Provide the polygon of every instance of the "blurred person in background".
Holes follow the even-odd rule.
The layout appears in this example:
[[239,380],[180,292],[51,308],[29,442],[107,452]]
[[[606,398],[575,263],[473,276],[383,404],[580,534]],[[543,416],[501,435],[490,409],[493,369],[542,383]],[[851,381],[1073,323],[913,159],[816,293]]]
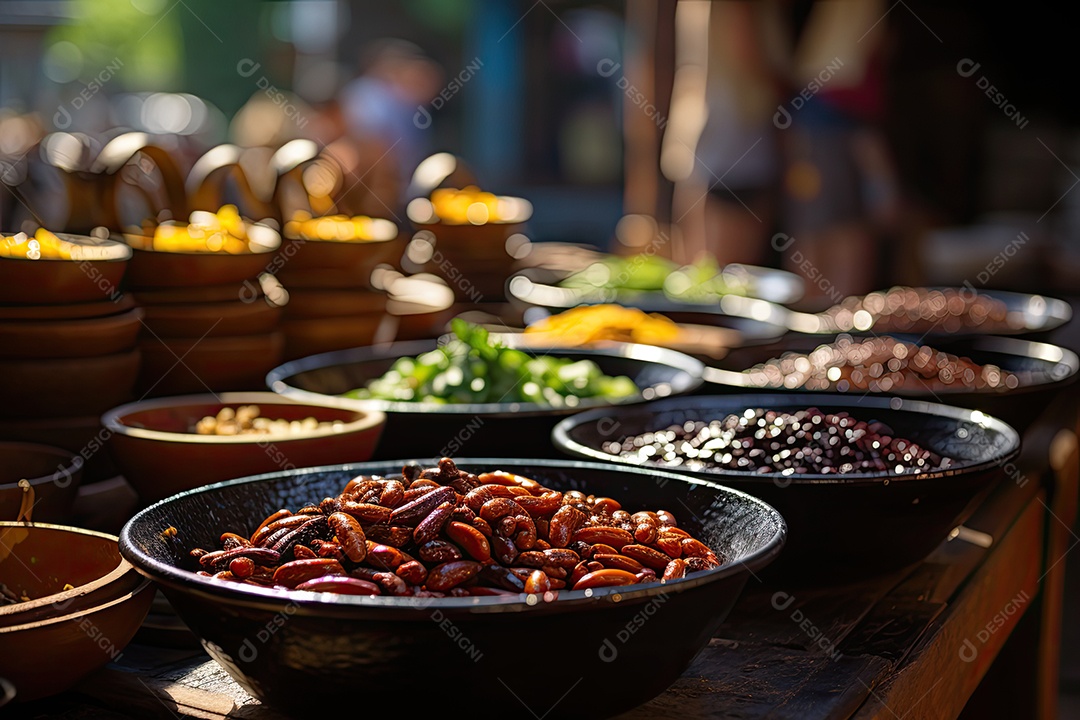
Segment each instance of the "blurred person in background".
[[698,172],[701,182],[710,189],[705,201],[706,246],[721,265],[736,262],[762,264],[767,261],[769,250],[767,242],[776,220],[781,162],[773,116],[787,86],[781,78],[778,46],[781,39],[775,35],[780,26],[766,17],[777,9],[770,3],[739,2],[713,3],[710,7],[708,34],[709,51],[706,84],[707,119],[698,142]]
[[276,100],[261,90],[252,95],[236,114],[231,123],[229,134],[233,142],[242,147],[266,147],[277,148],[294,139],[310,137],[314,128],[309,128],[309,121],[317,114],[303,100],[291,93],[276,90]]
[[386,217],[388,211],[398,214],[403,204],[404,191],[416,166],[433,151],[429,134],[430,114],[424,116],[425,106],[435,98],[443,80],[443,70],[415,44],[399,39],[384,39],[374,42],[361,57],[361,74],[342,88],[339,101],[347,133],[344,139],[352,143],[355,153],[340,143],[334,152],[347,168],[346,187],[353,186],[345,202],[356,205],[352,210]]
[[882,129],[885,118],[885,57],[888,8],[884,0],[839,0],[796,4],[789,16],[792,41],[791,72],[792,92],[787,103],[777,108],[784,158],[783,188],[785,227],[780,228],[794,240],[778,243],[786,266],[809,277],[807,299],[835,303],[844,295],[866,293],[879,285],[881,242],[884,229],[898,218],[899,193],[894,162]]
[[882,229],[897,218],[899,197],[894,164],[881,128],[885,114],[884,61],[887,7],[884,0],[833,0],[829,2],[768,0],[761,2],[727,2],[711,4],[706,99],[709,115],[697,147],[703,180],[710,189],[705,212],[709,252],[721,262],[763,262],[773,249],[781,253],[781,265],[807,278],[807,302],[818,304],[837,301],[844,295],[865,292],[877,286]]

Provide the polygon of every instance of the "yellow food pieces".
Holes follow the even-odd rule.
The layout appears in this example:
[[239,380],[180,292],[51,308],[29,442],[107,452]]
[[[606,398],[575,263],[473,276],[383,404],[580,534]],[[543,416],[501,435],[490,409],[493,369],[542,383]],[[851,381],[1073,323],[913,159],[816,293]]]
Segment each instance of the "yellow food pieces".
[[216,213],[197,211],[191,213],[188,224],[168,222],[156,226],[153,231],[150,247],[143,248],[161,252],[204,252],[234,254],[241,254],[251,251],[246,224],[235,205],[226,205]]
[[477,225],[504,220],[499,214],[499,198],[492,193],[481,191],[477,186],[468,186],[462,189],[448,188],[440,188],[433,191],[430,199],[436,215],[441,220],[448,223]]
[[578,307],[547,318],[526,328],[525,334],[544,334],[559,345],[578,346],[594,342],[607,340],[656,345],[665,345],[678,339],[681,333],[678,325],[660,314],[648,314],[640,310],[612,304],[603,304]]
[[285,225],[284,230],[286,237],[309,240],[366,242],[390,240],[397,236],[397,226],[388,220],[371,218],[367,216],[356,216],[338,215],[315,217],[304,211],[297,211]]
[[39,228],[32,237],[20,232],[10,237],[0,238],[0,257],[35,260],[42,259],[59,259],[68,260],[72,259],[72,250],[78,245],[62,239],[43,228]]

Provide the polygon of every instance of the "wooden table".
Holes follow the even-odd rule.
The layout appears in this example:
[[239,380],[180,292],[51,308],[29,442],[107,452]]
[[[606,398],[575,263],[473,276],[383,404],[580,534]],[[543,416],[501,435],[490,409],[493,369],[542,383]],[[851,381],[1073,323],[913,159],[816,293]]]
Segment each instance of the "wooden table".
[[[753,579],[726,623],[681,679],[654,701],[623,716],[626,720],[676,715],[685,720],[735,718],[889,719],[1015,717],[1055,720],[1064,566],[1080,537],[1073,533],[1080,473],[1075,392],[1061,394],[1026,435],[1017,471],[1002,480],[963,528],[914,569],[842,587],[809,588],[765,586]],[[264,720],[282,717],[252,699],[200,650],[170,650],[133,643],[116,662],[83,682],[75,691],[22,708],[16,716],[125,720],[129,718],[246,718]]]

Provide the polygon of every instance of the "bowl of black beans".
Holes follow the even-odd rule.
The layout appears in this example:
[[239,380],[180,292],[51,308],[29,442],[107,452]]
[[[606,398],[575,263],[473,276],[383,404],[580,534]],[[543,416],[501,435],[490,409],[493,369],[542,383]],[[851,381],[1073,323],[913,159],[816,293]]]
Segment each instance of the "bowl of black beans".
[[777,508],[789,524],[789,544],[769,574],[789,580],[809,581],[873,575],[903,568],[922,560],[968,517],[996,480],[1016,472],[1012,462],[1020,450],[1019,434],[1009,425],[981,412],[899,397],[759,393],[666,400],[641,406],[582,413],[560,422],[553,432],[553,443],[563,452],[576,457],[661,469],[708,479],[753,494]]

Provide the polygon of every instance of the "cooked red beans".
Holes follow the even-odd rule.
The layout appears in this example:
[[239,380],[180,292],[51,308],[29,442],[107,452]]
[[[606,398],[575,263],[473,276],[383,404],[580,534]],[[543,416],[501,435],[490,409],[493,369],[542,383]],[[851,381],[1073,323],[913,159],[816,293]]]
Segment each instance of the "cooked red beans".
[[532,593],[548,595],[564,588],[581,590],[674,580],[721,565],[722,557],[678,527],[674,515],[664,510],[629,513],[613,498],[552,490],[531,479],[500,471],[476,475],[460,470],[450,458],[443,458],[435,468],[404,467],[400,478],[360,477],[351,480],[340,495],[296,511],[278,510],[263,521],[249,539],[231,532],[222,535],[223,549],[214,551],[196,548],[189,552],[201,575],[257,586],[353,594],[435,597]]

